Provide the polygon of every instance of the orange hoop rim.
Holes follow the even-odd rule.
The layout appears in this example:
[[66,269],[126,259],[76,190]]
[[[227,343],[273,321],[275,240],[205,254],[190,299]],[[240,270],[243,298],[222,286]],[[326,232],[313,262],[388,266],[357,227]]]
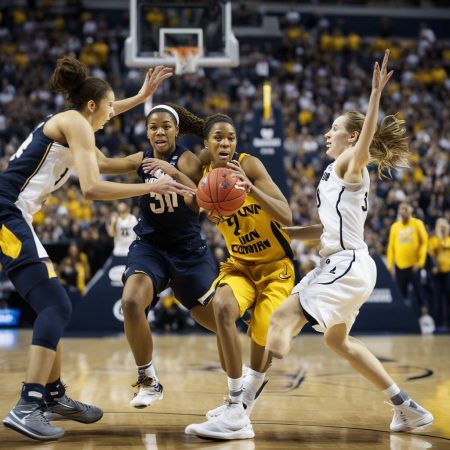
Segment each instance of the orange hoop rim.
[[179,46],[175,47],[168,47],[168,49],[166,49],[176,57],[182,60],[186,60],[187,58],[192,57],[200,56],[201,54],[201,48],[197,46]]

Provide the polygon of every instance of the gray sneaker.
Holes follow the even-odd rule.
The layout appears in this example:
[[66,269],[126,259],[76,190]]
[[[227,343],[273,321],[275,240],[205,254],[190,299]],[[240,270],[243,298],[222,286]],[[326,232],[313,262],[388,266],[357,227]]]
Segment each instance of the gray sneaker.
[[103,412],[100,408],[77,401],[70,398],[65,394],[62,397],[56,398],[52,401],[49,401],[44,408],[44,415],[49,420],[72,420],[83,423],[92,423],[96,422],[102,418]]
[[55,440],[60,438],[64,435],[64,431],[62,428],[53,426],[44,415],[44,403],[31,403],[20,399],[16,405],[3,420],[4,426],[33,439],[40,440]]

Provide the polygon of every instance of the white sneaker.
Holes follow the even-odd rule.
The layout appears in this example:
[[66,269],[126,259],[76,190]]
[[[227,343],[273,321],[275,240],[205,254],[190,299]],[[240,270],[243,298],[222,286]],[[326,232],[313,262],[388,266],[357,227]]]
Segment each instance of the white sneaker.
[[[244,402],[244,408],[246,413],[249,418],[251,414],[258,398],[265,387],[269,380],[265,380],[261,386],[256,393],[254,400]],[[221,415],[226,409],[229,403],[229,399],[228,397],[224,399],[224,404],[211,410],[206,413],[206,418],[209,420],[213,418]],[[244,390],[245,392],[245,387]]]
[[228,403],[225,410],[221,415],[199,424],[192,424],[187,426],[185,430],[185,434],[192,434],[200,437],[223,440],[250,439],[255,436],[249,417],[246,414],[242,404],[240,403]]
[[146,379],[137,382],[131,386],[135,387],[139,387],[139,391],[135,394],[134,398],[130,401],[130,405],[136,408],[144,408],[154,403],[155,401],[163,399],[163,387],[158,381],[151,378],[144,378]]
[[391,431],[399,432],[408,431],[431,424],[434,419],[432,414],[410,399],[409,399],[400,405],[392,405],[390,402],[389,405],[393,407],[394,415],[390,427]]

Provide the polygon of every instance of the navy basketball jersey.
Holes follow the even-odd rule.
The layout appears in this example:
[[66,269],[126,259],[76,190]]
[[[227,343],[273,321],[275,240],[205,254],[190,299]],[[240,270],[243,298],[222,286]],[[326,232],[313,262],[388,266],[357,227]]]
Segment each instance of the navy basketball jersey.
[[[166,194],[151,193],[140,197],[140,214],[139,221],[134,230],[138,237],[145,239],[163,249],[173,249],[181,252],[198,247],[204,243],[201,237],[200,232],[199,216],[186,205],[184,201],[184,197],[173,193]],[[154,174],[144,173],[142,166],[138,170],[138,174],[144,182],[151,183],[165,175],[160,169]],[[167,162],[177,168],[179,159],[184,152],[189,150],[177,145],[174,151],[170,156]],[[144,158],[150,157],[154,157],[153,148],[144,152]]]
[[71,152],[69,148],[48,138],[43,132],[44,125],[51,116],[48,116],[43,122],[38,125],[22,144],[10,159],[8,166],[4,172],[0,174],[0,197],[8,200],[16,205],[27,221],[31,223],[33,214],[37,212],[50,194],[66,182],[73,170],[73,161]]

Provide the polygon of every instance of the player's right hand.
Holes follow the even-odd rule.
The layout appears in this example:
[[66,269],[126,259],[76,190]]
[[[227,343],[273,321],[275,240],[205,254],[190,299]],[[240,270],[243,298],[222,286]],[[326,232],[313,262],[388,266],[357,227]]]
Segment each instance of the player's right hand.
[[174,193],[179,195],[193,197],[197,191],[194,189],[186,186],[173,180],[169,175],[165,175],[156,181],[148,184],[149,188],[149,192],[152,192],[162,194]]

